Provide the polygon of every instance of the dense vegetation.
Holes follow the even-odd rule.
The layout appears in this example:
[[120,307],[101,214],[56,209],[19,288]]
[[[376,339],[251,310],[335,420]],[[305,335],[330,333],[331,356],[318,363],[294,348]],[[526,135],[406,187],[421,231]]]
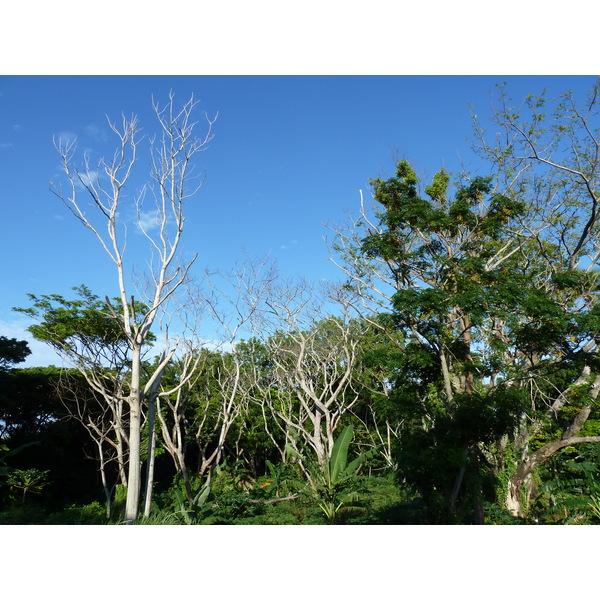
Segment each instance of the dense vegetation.
[[[581,108],[568,93],[551,104],[543,97],[530,97],[518,112],[501,89],[493,118],[499,135],[482,130],[475,118],[476,150],[491,168],[489,175],[450,174],[442,170],[424,182],[405,159],[398,162],[393,177],[372,179],[373,206],[362,206],[357,218],[333,228],[332,259],[344,273],[341,283],[320,288],[304,281],[283,281],[268,260],[246,260],[228,273],[213,273],[199,285],[191,285],[187,267],[172,269],[165,218],[160,238],[167,250],[154,278],[157,292],[142,303],[126,293],[104,301],[85,286],[74,288],[75,298],[30,295],[30,307],[18,309],[38,321],[29,330],[68,359],[73,368],[17,369],[28,352],[25,342],[2,338],[0,365],[0,523],[297,524],[440,524],[597,523],[600,519],[600,356],[598,173],[597,85]],[[176,342],[160,342],[168,327],[158,314],[184,289],[185,300],[178,303],[182,324]],[[210,324],[211,342],[201,335],[199,323]],[[113,229],[118,196],[112,212],[102,205]],[[133,480],[140,495],[130,493]]]

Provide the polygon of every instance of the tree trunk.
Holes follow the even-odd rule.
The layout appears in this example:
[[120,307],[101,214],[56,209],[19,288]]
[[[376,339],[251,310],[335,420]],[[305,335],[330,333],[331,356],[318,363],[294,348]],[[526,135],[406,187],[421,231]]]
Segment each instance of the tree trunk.
[[148,394],[148,442],[146,478],[146,485],[144,495],[144,516],[149,518],[152,498],[156,442],[156,429],[155,425],[156,417],[158,391],[162,377],[162,369],[160,373],[153,381]]
[[138,515],[141,484],[141,409],[142,400],[140,368],[141,364],[141,348],[137,346],[133,348],[132,359],[131,388],[129,401],[130,407],[129,455],[128,483],[125,514],[125,523],[134,523],[137,519]]
[[111,497],[112,493],[108,485],[106,474],[106,469],[102,441],[96,441],[98,451],[99,459],[99,467],[103,489],[105,495],[106,501],[106,515],[109,519],[111,515]]
[[[523,517],[524,513],[520,497],[521,489],[536,467],[542,464],[560,450],[565,447],[583,443],[600,443],[600,436],[577,437],[587,420],[592,409],[591,403],[582,407],[560,439],[550,442],[533,453],[523,458],[517,467],[516,471],[509,481],[505,503],[507,509],[516,517]],[[596,399],[600,391],[600,376],[597,376],[589,390],[589,396],[592,401]],[[589,367],[586,367],[574,385],[578,386],[583,384],[590,371]],[[568,394],[564,393],[561,403],[561,407],[566,403]]]
[[155,412],[156,408],[155,397],[150,397],[148,409],[148,444],[146,472],[146,482],[144,494],[144,516],[149,517],[150,513],[152,498],[154,468],[156,443],[155,420]]
[[179,467],[183,480],[187,499],[191,503],[193,502],[194,498],[189,477],[189,472],[185,463],[184,456],[182,452],[178,450],[177,453],[177,462],[179,463]]
[[552,441],[524,459],[519,465],[516,472],[510,479],[507,493],[506,506],[514,516],[523,517],[524,513],[520,500],[520,492],[522,487],[535,468],[540,465],[553,456],[561,449],[570,446],[582,443],[600,443],[600,436],[589,436],[585,437],[564,437],[558,440]]
[[123,422],[123,407],[122,404],[118,407],[118,411],[115,415],[115,423],[114,427],[115,429],[117,457],[120,482],[123,486],[127,487],[128,482],[127,479],[126,469],[125,446],[128,441],[126,440],[126,436],[122,426]]
[[312,441],[319,466],[324,466],[327,462],[329,458],[329,454],[323,443],[322,434],[322,418],[321,414],[317,412],[314,416],[313,423],[313,430]]

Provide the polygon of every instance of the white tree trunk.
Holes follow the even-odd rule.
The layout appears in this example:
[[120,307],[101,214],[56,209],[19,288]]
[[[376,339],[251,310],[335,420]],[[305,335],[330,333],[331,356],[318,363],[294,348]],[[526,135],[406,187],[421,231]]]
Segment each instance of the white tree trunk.
[[134,347],[132,354],[131,387],[129,403],[130,409],[129,452],[128,486],[124,521],[131,524],[137,520],[141,487],[141,406],[142,402],[141,381],[141,347]]
[[152,497],[156,442],[155,419],[156,402],[154,397],[149,400],[148,413],[148,446],[146,472],[146,479],[144,495],[144,516],[149,518],[151,507]]

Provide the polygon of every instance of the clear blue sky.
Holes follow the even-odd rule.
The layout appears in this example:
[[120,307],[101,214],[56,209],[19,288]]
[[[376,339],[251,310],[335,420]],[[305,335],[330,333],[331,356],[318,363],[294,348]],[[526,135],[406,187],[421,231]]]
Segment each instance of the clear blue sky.
[[[23,328],[32,323],[10,309],[14,306],[28,306],[26,293],[70,295],[70,288],[84,283],[100,296],[117,294],[114,270],[96,241],[49,190],[49,182],[58,174],[59,158],[53,146],[53,136],[77,135],[79,148],[92,150],[92,162],[103,155],[110,156],[115,146],[114,134],[108,130],[105,114],[117,121],[122,113],[138,115],[146,134],[155,130],[150,97],[165,102],[171,88],[181,102],[193,93],[200,102],[198,109],[212,116],[219,113],[210,147],[200,155],[199,167],[206,170],[206,185],[188,206],[184,250],[199,252],[197,267],[227,268],[242,256],[242,249],[252,256],[272,254],[285,274],[302,275],[312,280],[337,277],[336,269],[329,263],[323,237],[328,233],[323,223],[343,220],[345,210],[357,210],[360,189],[367,191],[369,177],[393,174],[393,155],[408,158],[419,172],[432,174],[443,165],[450,171],[457,169],[461,160],[481,170],[470,149],[470,103],[482,117],[489,114],[490,96],[496,83],[507,81],[510,94],[516,99],[547,87],[551,96],[572,89],[582,95],[593,85],[592,76],[180,76],[1,76],[0,81],[0,200],[3,212],[0,255],[3,285],[0,300],[0,335],[29,339]],[[33,354],[25,365],[43,365],[53,361],[41,344],[31,344]]]

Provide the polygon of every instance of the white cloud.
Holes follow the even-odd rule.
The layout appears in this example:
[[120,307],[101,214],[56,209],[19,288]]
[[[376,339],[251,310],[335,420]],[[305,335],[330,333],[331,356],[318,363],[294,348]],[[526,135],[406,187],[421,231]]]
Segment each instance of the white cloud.
[[13,146],[13,143],[9,142],[4,142],[0,143],[0,149],[2,149],[9,148]]
[[92,187],[98,182],[99,176],[99,172],[96,170],[91,170],[87,172],[78,174],[80,178],[74,183],[78,189],[83,189],[85,184]]
[[289,245],[285,245],[285,244],[280,246],[280,249],[285,250],[289,249],[292,247],[296,246],[298,243],[298,241],[296,240],[291,240],[291,242],[289,242]]
[[57,145],[62,146],[72,144],[77,139],[77,135],[73,132],[69,131],[62,131],[55,135],[54,138]]
[[161,222],[162,216],[162,211],[155,209],[145,211],[141,211],[139,215],[137,224],[140,229],[148,233],[153,230],[158,228]]
[[97,142],[106,142],[108,138],[107,132],[103,129],[94,124],[88,124],[84,129],[85,134],[93,138]]

